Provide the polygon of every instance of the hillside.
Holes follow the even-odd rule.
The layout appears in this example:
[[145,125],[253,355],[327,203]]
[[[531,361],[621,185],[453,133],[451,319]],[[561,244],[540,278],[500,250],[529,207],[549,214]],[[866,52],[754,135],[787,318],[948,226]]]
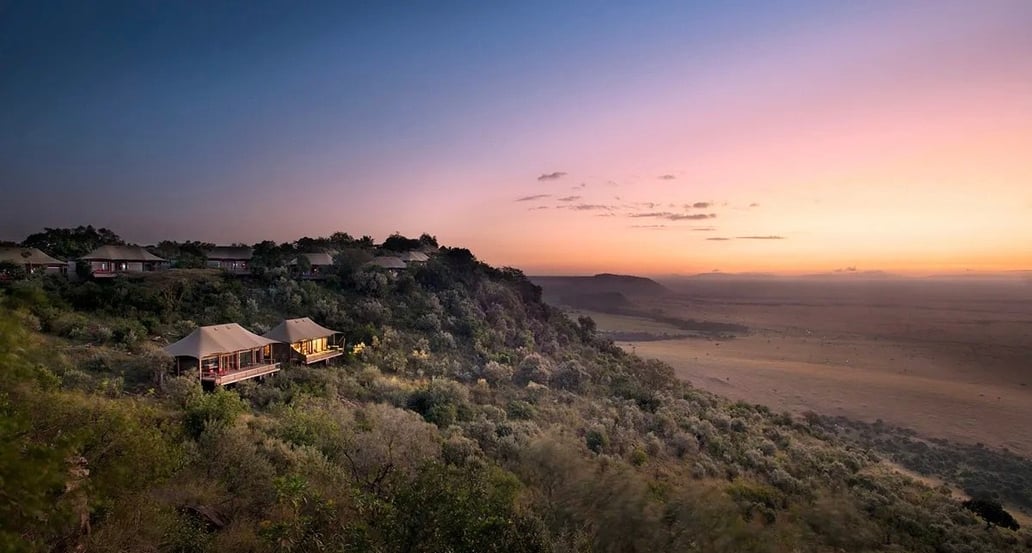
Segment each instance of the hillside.
[[655,306],[670,298],[675,292],[653,280],[644,277],[604,274],[587,277],[531,277],[531,281],[542,288],[542,299],[550,304],[596,315],[609,314],[643,319],[670,326],[684,333],[673,336],[667,335],[659,336],[643,332],[608,334],[614,340],[633,336],[638,339],[664,339],[674,337],[702,337],[712,339],[726,339],[747,333],[749,329],[743,325],[699,320],[674,316]]
[[670,292],[667,288],[651,279],[637,276],[619,275],[602,273],[592,276],[534,276],[530,277],[531,282],[541,287],[544,291],[546,299],[565,296],[608,294],[621,294],[625,296],[661,296]]
[[[1032,542],[1029,531],[990,527],[948,494],[891,471],[874,449],[843,440],[828,419],[774,413],[761,406],[730,402],[677,380],[668,366],[629,355],[598,334],[589,317],[573,321],[543,301],[541,286],[562,284],[588,294],[661,294],[665,289],[649,279],[611,276],[527,278],[517,270],[488,267],[463,248],[443,248],[428,263],[396,273],[352,263],[354,251],[339,254],[330,279],[300,282],[275,266],[248,280],[209,270],[177,270],[137,277],[75,283],[52,277],[13,282],[4,288],[0,310],[0,437],[7,446],[0,453],[0,551],[703,551],[707,552],[872,551],[959,552],[1026,551]],[[181,338],[198,325],[234,322],[260,334],[285,318],[305,316],[344,333],[350,354],[334,366],[288,366],[274,377],[204,394],[193,375],[175,376],[160,346]],[[368,254],[373,244],[353,245]]]

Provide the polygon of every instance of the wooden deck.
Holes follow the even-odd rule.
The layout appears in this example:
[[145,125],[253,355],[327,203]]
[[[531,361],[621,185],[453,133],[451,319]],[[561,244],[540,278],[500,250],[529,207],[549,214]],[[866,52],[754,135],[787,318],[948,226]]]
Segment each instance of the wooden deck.
[[315,353],[302,355],[305,365],[328,360],[342,355],[343,351],[341,348],[338,347]]
[[280,369],[279,363],[270,363],[272,364],[253,365],[233,371],[226,372],[221,374],[209,373],[202,374],[201,381],[211,382],[217,385],[225,385],[278,372]]

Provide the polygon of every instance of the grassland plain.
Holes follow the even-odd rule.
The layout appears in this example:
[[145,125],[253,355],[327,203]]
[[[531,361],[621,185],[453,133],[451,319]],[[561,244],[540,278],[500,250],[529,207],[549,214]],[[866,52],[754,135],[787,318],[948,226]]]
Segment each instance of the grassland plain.
[[[666,283],[671,292],[662,297],[627,294],[617,314],[568,308],[574,316],[592,316],[600,330],[629,352],[670,363],[678,376],[703,389],[734,399],[793,413],[819,413],[829,432],[884,455],[891,467],[947,487],[963,496],[991,490],[1006,496],[1021,520],[1028,520],[1032,502],[1026,493],[1032,478],[1028,459],[1032,451],[1032,388],[1032,288],[1023,281],[797,281],[762,279],[751,282],[738,280]],[[721,336],[686,333],[673,320],[741,324],[749,331]]]
[[[753,282],[668,283],[674,294],[663,298],[633,297],[639,316],[577,311],[593,317],[601,330],[619,339],[626,336],[647,338],[619,341],[628,350],[672,364],[680,376],[703,388],[732,398],[797,412],[808,410],[872,421],[879,419],[938,437],[1005,448],[1026,456],[1032,455],[1032,427],[1021,423],[1032,419],[1032,287],[1023,282],[843,282]],[[745,325],[749,330],[730,339],[701,340],[659,319],[664,316]]]

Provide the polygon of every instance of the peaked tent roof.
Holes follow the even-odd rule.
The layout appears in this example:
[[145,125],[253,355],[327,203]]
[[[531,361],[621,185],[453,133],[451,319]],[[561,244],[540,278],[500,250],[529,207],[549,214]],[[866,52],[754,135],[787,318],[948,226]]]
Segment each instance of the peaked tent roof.
[[322,266],[333,265],[333,257],[328,253],[301,253],[298,257],[291,261],[290,265],[297,265],[299,257],[303,256],[307,259],[310,265],[317,266]]
[[206,258],[211,259],[238,260],[250,260],[253,256],[253,248],[245,246],[215,246],[206,252]]
[[406,269],[406,263],[401,258],[393,256],[381,256],[375,258],[367,263],[367,265],[371,265],[389,269]]
[[101,260],[124,261],[140,261],[163,262],[166,260],[150,253],[144,248],[140,246],[130,246],[106,245],[97,248],[80,259],[85,260]]
[[164,350],[173,356],[183,356],[194,357],[199,359],[217,353],[229,353],[257,348],[277,342],[271,339],[254,334],[235,323],[200,327],[182,339],[165,347]]
[[406,262],[424,262],[428,260],[429,256],[423,252],[416,250],[405,252],[397,256],[402,260]]
[[326,337],[340,332],[329,329],[317,324],[309,318],[305,318],[289,319],[282,322],[277,326],[262,336],[280,342],[290,343],[316,338]]
[[0,247],[0,261],[10,262],[17,264],[46,265],[63,265],[66,263],[48,255],[37,248],[21,247]]

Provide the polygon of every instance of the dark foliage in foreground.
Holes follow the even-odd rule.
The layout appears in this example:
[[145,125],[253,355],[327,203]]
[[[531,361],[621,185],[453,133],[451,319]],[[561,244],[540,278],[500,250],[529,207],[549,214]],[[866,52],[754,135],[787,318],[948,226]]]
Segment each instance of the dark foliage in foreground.
[[985,520],[988,527],[997,526],[1014,530],[1018,530],[1020,526],[1010,513],[1006,512],[999,502],[989,499],[979,499],[968,500],[962,503],[963,507],[975,513]]
[[989,497],[1006,502],[1032,514],[1032,461],[1010,452],[992,449],[980,444],[959,444],[940,439],[919,437],[912,431],[878,422],[870,424],[838,417],[816,417],[814,421],[819,427],[845,441],[876,452],[909,469],[924,475],[933,476],[958,485],[971,497]]

